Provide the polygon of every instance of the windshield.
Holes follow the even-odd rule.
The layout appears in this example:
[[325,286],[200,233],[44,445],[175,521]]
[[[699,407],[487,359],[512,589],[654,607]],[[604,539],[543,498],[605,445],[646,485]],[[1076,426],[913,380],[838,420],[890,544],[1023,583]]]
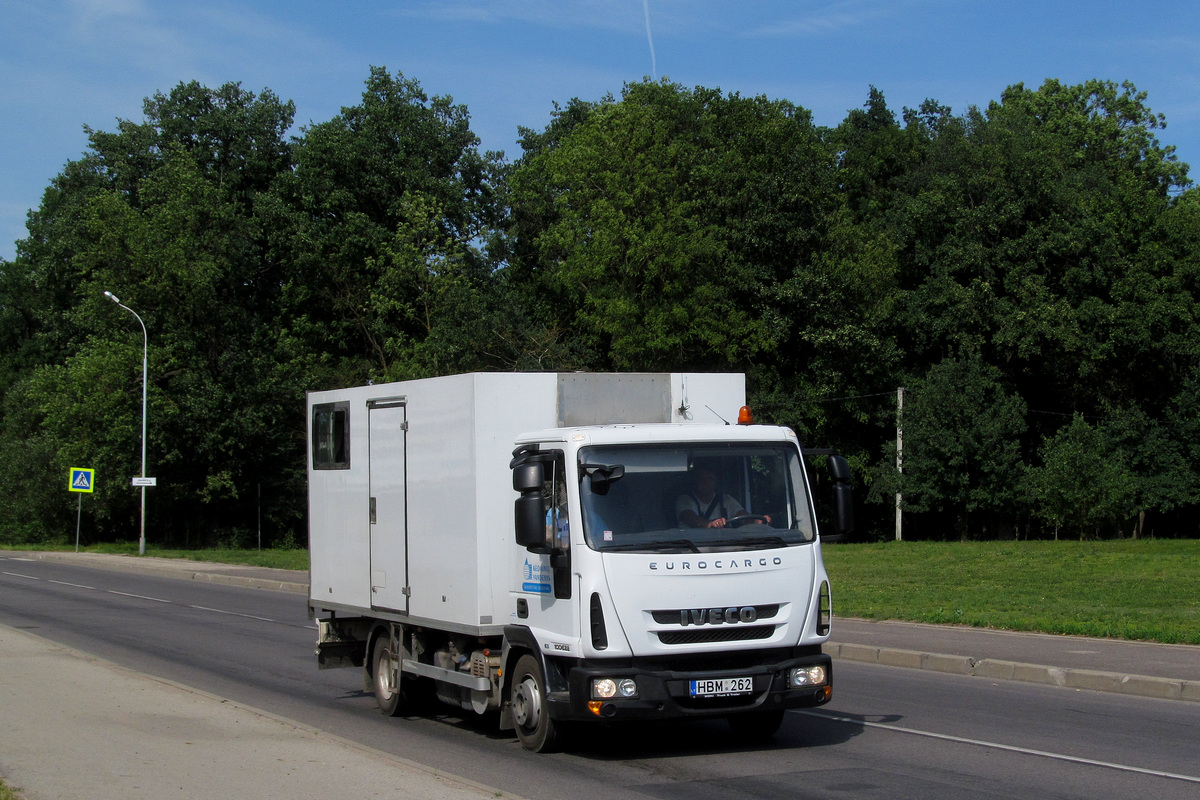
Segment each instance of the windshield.
[[713,445],[709,443],[687,446],[613,446],[584,448],[580,453],[581,497],[588,545],[595,550],[641,552],[713,552],[781,547],[813,541],[814,528],[798,450],[783,443]]

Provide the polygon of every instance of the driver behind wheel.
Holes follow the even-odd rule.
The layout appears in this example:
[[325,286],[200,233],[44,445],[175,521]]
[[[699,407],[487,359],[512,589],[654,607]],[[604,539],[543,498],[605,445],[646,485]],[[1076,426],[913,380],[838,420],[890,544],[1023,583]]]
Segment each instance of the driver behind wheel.
[[[732,519],[749,515],[742,505],[731,495],[717,492],[717,473],[711,465],[703,463],[695,463],[691,470],[691,488],[677,497],[675,506],[677,519],[682,526],[694,528],[726,528]],[[755,520],[755,524],[770,523],[770,516],[765,516]]]

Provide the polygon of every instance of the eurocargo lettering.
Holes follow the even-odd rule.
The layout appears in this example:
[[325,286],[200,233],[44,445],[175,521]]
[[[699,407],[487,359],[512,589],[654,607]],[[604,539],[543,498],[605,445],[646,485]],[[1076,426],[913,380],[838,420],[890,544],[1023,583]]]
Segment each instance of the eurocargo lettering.
[[[789,708],[820,706],[832,696],[832,661],[821,652],[831,627],[830,591],[801,444],[787,428],[751,424],[741,374],[480,373],[310,393],[309,400],[310,617],[318,623],[318,666],[363,668],[364,686],[390,716],[411,713],[437,700],[480,714],[495,712],[502,730],[513,730],[525,748],[542,753],[561,746],[565,724],[720,716],[747,739],[771,736]],[[833,525],[840,536],[851,529],[850,473],[843,457],[826,452],[833,492]]]

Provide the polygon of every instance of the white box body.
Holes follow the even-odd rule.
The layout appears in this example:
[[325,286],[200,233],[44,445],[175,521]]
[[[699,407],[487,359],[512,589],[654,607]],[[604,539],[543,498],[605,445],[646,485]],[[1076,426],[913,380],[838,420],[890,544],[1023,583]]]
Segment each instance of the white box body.
[[[652,373],[476,373],[310,393],[308,399],[310,603],[314,610],[392,617],[449,631],[488,636],[502,632],[518,576],[513,572],[514,536],[512,474],[508,465],[516,442],[524,432],[598,424],[734,422],[746,398],[743,374]],[[317,417],[344,435],[345,447],[318,457]]]

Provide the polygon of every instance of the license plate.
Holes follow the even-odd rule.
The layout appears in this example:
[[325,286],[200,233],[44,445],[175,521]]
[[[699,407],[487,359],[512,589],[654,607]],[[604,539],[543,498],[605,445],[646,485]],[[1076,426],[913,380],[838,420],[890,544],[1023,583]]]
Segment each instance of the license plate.
[[754,689],[754,682],[752,677],[733,677],[735,678],[707,679],[690,681],[690,694],[694,697],[720,697],[752,694]]

